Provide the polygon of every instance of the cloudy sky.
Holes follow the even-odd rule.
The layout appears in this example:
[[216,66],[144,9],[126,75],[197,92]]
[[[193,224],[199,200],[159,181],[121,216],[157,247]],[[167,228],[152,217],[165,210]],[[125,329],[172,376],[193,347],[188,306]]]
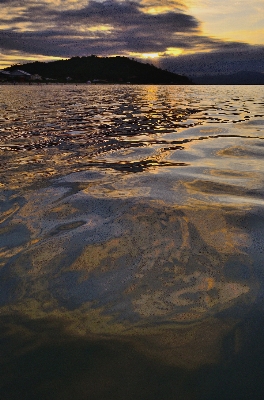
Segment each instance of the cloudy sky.
[[106,0],[0,0],[0,69],[15,63],[25,63],[33,60],[48,61],[75,56],[84,56],[92,54],[107,56],[122,55],[142,59],[161,67],[165,67],[176,72],[189,74],[208,73],[226,73],[241,70],[253,70],[264,72],[264,23],[263,0],[191,0]]

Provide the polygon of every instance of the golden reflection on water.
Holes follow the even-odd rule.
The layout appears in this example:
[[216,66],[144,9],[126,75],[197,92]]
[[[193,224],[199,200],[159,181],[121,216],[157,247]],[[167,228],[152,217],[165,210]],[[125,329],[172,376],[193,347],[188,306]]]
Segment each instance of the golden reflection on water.
[[[62,341],[84,339],[91,343],[95,341],[118,341],[118,345],[128,344],[140,354],[164,366],[178,367],[193,371],[209,365],[219,365],[227,354],[239,354],[244,345],[246,328],[240,324],[244,317],[254,306],[262,289],[261,277],[257,268],[262,264],[261,231],[254,228],[256,214],[261,228],[261,201],[263,193],[261,123],[246,125],[247,135],[236,125],[223,128],[224,118],[233,123],[239,104],[225,100],[216,110],[211,99],[198,98],[189,89],[184,93],[172,88],[145,87],[132,89],[116,88],[113,96],[100,90],[97,107],[91,105],[96,99],[95,92],[87,93],[85,89],[65,89],[67,94],[60,88],[66,105],[60,105],[55,114],[54,105],[50,105],[49,123],[66,118],[62,127],[43,127],[31,114],[31,129],[25,145],[15,121],[16,135],[8,134],[1,148],[5,170],[1,174],[5,188],[0,194],[4,207],[0,220],[2,292],[0,312],[2,317],[15,317],[8,325],[8,335],[22,337],[26,344],[16,351],[26,354],[41,344],[54,340],[49,330],[37,334],[30,323],[56,326]],[[35,146],[35,128],[46,134],[43,147]],[[250,109],[248,89],[243,89],[243,110]],[[53,147],[51,140],[53,134],[57,137]],[[226,351],[226,339],[230,337],[230,342]],[[209,97],[209,88],[203,89]],[[40,96],[50,96],[44,91]],[[84,92],[88,97],[83,101]]]
[[[22,278],[19,300],[11,308],[15,312],[23,313],[32,319],[52,317],[58,318],[65,326],[66,332],[75,335],[101,336],[109,339],[116,338],[133,344],[137,350],[164,363],[191,369],[207,364],[219,362],[221,355],[221,343],[225,335],[236,327],[239,321],[235,316],[222,318],[217,314],[238,304],[249,305],[254,301],[258,288],[251,266],[252,262],[245,251],[250,242],[249,236],[241,229],[230,226],[227,221],[228,214],[233,213],[230,209],[217,206],[197,206],[168,207],[161,202],[154,201],[147,203],[131,204],[128,210],[118,215],[109,223],[121,225],[121,234],[98,243],[83,245],[82,251],[70,265],[64,264],[66,250],[71,244],[70,238],[64,235],[32,241],[13,265],[14,272]],[[77,213],[76,204],[53,204],[49,212],[45,214],[48,219],[55,214],[57,222]],[[30,196],[21,211],[21,217],[27,220],[27,227],[38,235],[36,228],[30,218],[40,199]],[[247,269],[247,280],[240,276],[229,278],[226,269],[228,262],[235,259]],[[66,290],[74,303],[75,296],[79,305],[72,310],[60,304]],[[64,279],[69,272],[79,274],[68,289],[64,288]],[[92,300],[86,301],[90,289],[97,286],[98,295]],[[60,283],[58,288],[49,287],[50,278]],[[116,194],[115,189],[108,197],[115,200]],[[10,307],[2,307],[2,313],[10,311]],[[52,191],[47,190],[46,199],[50,198]],[[121,270],[125,270],[125,277],[119,276]],[[46,198],[41,195],[41,201],[45,204]],[[240,209],[238,216],[244,214]]]

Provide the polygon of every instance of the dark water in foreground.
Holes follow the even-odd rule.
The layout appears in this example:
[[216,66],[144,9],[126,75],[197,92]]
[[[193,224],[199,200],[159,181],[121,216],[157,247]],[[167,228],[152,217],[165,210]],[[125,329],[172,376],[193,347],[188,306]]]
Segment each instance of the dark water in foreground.
[[264,170],[264,100],[262,87],[148,86],[2,86],[0,92],[0,156],[1,168],[0,193],[1,209],[0,242],[0,400],[48,399],[130,400],[262,399],[264,391]]

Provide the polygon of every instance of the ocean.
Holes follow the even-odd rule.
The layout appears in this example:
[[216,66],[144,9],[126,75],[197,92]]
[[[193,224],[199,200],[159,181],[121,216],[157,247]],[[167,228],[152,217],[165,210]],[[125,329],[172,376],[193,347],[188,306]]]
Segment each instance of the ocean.
[[0,319],[0,396],[1,400],[215,400],[263,399],[264,388],[264,98],[262,86],[71,85],[0,85]]

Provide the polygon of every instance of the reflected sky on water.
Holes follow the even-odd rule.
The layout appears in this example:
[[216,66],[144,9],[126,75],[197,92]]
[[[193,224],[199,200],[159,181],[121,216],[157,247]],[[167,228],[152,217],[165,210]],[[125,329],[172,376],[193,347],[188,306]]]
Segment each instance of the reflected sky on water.
[[2,86],[0,94],[1,213],[0,238],[0,308],[1,314],[0,347],[5,355],[0,359],[4,369],[1,386],[4,399],[218,399],[256,399],[262,391],[263,357],[263,234],[264,220],[263,199],[264,143],[263,94],[260,86],[137,86],[123,85],[92,86],[72,85],[24,86]]

